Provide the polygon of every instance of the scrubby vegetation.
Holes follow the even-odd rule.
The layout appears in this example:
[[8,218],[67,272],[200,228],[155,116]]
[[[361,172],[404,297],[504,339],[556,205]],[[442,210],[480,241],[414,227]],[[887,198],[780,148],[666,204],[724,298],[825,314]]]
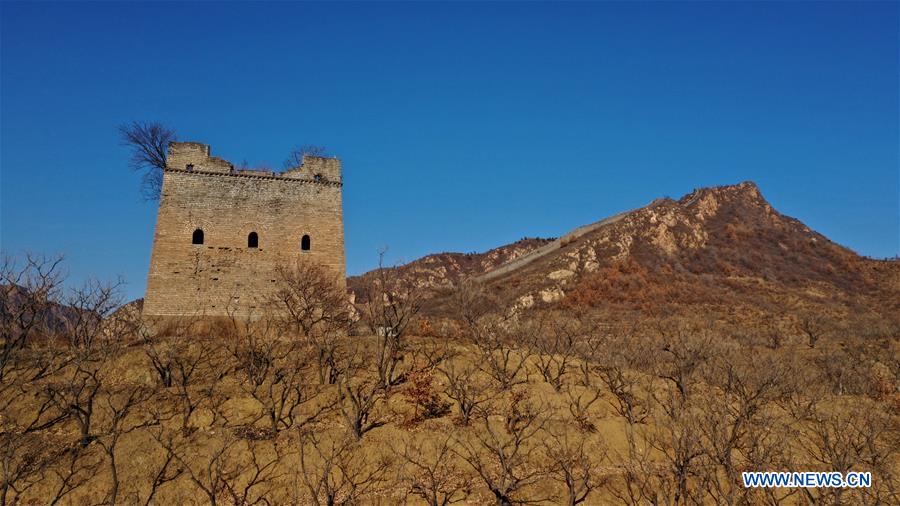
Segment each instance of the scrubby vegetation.
[[[305,263],[282,270],[269,311],[245,318],[140,321],[136,310],[118,309],[117,286],[94,283],[64,294],[56,259],[3,260],[0,308],[0,504],[593,504],[896,504],[900,499],[900,324],[883,316],[845,316],[837,322],[810,312],[750,328],[695,314],[657,314],[629,319],[615,318],[590,304],[511,312],[475,283],[461,283],[446,300],[450,317],[425,319],[416,282],[385,268],[372,274],[353,308],[325,272]],[[745,470],[872,471],[871,489],[744,489],[739,474]],[[639,267],[624,265],[593,289],[604,291],[642,281]]]

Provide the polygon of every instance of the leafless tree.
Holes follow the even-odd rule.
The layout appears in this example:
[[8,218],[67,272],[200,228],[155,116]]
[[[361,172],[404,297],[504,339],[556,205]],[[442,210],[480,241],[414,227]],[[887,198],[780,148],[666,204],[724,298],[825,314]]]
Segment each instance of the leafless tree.
[[58,504],[71,493],[86,486],[95,477],[102,464],[102,460],[92,453],[89,449],[76,444],[55,452],[52,458],[54,465],[49,467],[53,483],[45,499],[47,504],[54,505]]
[[9,504],[17,504],[24,493],[41,480],[50,461],[45,441],[37,434],[24,432],[19,428],[7,425],[0,429],[0,473],[0,506],[5,506]]
[[799,317],[797,324],[797,328],[807,339],[807,343],[810,348],[814,348],[818,342],[827,332],[827,325],[824,317],[819,313],[812,311],[804,311]]
[[[171,388],[174,382],[175,366],[176,357],[181,353],[183,348],[187,348],[192,335],[191,326],[185,319],[167,322],[166,332],[153,335],[149,332],[143,332],[141,336],[143,345],[142,350],[149,361],[153,371],[157,377],[161,386],[166,389]],[[166,339],[162,336],[170,337],[173,339]],[[190,368],[193,372],[196,368]]]
[[577,354],[578,343],[588,338],[591,333],[589,329],[585,329],[581,322],[554,317],[547,325],[542,325],[534,332],[529,335],[531,339],[529,344],[532,348],[532,352],[538,371],[543,379],[552,386],[557,392],[561,391],[565,376],[573,365]]
[[508,328],[495,321],[484,322],[474,329],[471,337],[478,351],[478,358],[480,366],[484,372],[490,376],[501,390],[510,390],[515,386],[528,382],[528,367],[530,351],[527,347],[515,346],[514,341],[520,341],[527,342],[531,333],[535,332],[535,328],[526,324],[511,324]]
[[[742,453],[744,468],[750,470],[787,470],[796,469],[800,467],[796,462],[792,445],[794,436],[793,431],[782,425],[773,417],[763,415],[761,422],[750,427],[746,435],[745,447]],[[738,490],[737,499],[737,504],[748,504],[763,503],[773,505],[782,504],[799,494],[799,489],[765,488],[748,488]],[[717,485],[707,485],[706,490],[714,490]]]
[[514,396],[504,424],[499,424],[486,414],[478,418],[480,423],[469,432],[468,437],[459,438],[458,449],[452,450],[468,463],[494,496],[496,504],[504,506],[542,501],[543,499],[533,495],[527,498],[520,496],[522,489],[534,484],[546,475],[546,468],[536,463],[537,440],[547,420],[546,414],[542,408],[536,408]]
[[447,381],[446,394],[456,405],[459,412],[459,424],[467,427],[475,415],[481,414],[484,406],[491,400],[492,396],[489,384],[480,377],[480,370],[478,366],[470,362],[452,361],[442,365],[439,369]]
[[161,385],[164,389],[173,391],[172,396],[180,413],[182,431],[191,429],[191,418],[200,408],[212,406],[220,396],[219,382],[225,374],[225,365],[220,351],[221,339],[214,341],[203,338],[198,338],[190,334],[177,334],[167,339],[155,338],[144,338],[143,349],[159,379]]
[[475,329],[492,314],[499,311],[499,302],[487,292],[481,284],[471,279],[466,279],[457,284],[450,294],[448,301],[448,305],[451,312],[467,329]]
[[98,434],[96,439],[106,455],[110,477],[110,487],[105,502],[113,506],[118,502],[121,482],[119,475],[119,470],[117,450],[121,437],[136,430],[152,425],[155,421],[141,417],[134,420],[133,414],[141,409],[142,405],[152,397],[153,392],[140,385],[126,385],[114,390],[107,390],[103,399],[103,404],[107,417],[106,427]]
[[349,299],[340,285],[338,276],[320,265],[301,260],[290,266],[280,265],[276,267],[276,289],[270,301],[277,307],[285,312],[287,321],[299,335],[306,336],[320,335],[332,337],[336,334],[346,333],[351,320]]
[[359,448],[360,444],[356,438],[345,434],[339,435],[300,430],[300,475],[309,500],[318,506],[333,506],[357,504],[361,498],[383,484],[391,464],[388,459],[369,459]]
[[784,316],[776,313],[771,315],[761,326],[759,330],[762,334],[765,345],[771,349],[776,350],[781,348],[784,344],[786,337],[785,329],[783,323]]
[[[866,491],[870,501],[878,497],[883,500],[874,502],[892,502],[900,494],[896,473],[896,465],[898,434],[896,425],[872,403],[864,400],[854,401],[844,400],[844,410],[819,410],[811,421],[807,423],[800,439],[811,464],[822,469],[844,473],[851,471],[870,470],[877,479],[873,483],[872,490]],[[844,503],[843,495],[853,492],[840,488],[824,489],[804,489],[803,492],[810,501],[837,504]]]
[[[116,353],[125,336],[109,332],[103,321],[119,303],[118,284],[105,285],[91,280],[81,288],[74,289],[68,299],[72,315],[65,325],[66,340],[72,359],[54,380],[45,382],[42,395],[55,410],[59,420],[66,419],[74,421],[79,430],[80,436],[79,444],[85,448],[97,438],[93,425],[96,404],[108,383],[109,361]],[[42,427],[48,427],[47,421]]]
[[327,151],[324,146],[310,145],[306,144],[293,148],[283,164],[284,169],[287,170],[298,167],[302,165],[304,156],[316,156],[318,157],[327,156]]
[[752,363],[746,360],[742,350],[731,350],[721,355],[714,357],[705,374],[705,383],[712,388],[704,394],[707,400],[699,416],[698,425],[707,456],[714,467],[722,472],[706,472],[708,480],[707,490],[718,503],[735,504],[745,497],[745,489],[740,486],[740,457],[758,449],[753,446],[761,441],[754,438],[754,430],[766,427],[772,430],[774,422],[767,413],[767,408],[784,396],[784,387],[787,371],[773,355],[759,354]]
[[410,493],[420,498],[431,506],[444,506],[465,501],[469,494],[470,485],[467,477],[455,462],[456,456],[452,453],[453,439],[451,434],[440,437],[430,437],[417,440],[406,441],[400,449],[394,447],[394,452],[400,457],[401,463],[400,479],[407,486]]
[[119,127],[119,132],[122,144],[131,150],[131,158],[130,165],[134,171],[143,171],[142,188],[142,193],[147,200],[157,200],[161,197],[163,171],[166,166],[167,150],[170,143],[178,140],[175,131],[157,122],[145,122],[135,121],[129,124],[124,124]]
[[411,347],[415,368],[432,371],[442,366],[450,360],[459,355],[459,351],[453,348],[450,337],[445,336],[439,336],[435,337],[423,337]]
[[666,380],[668,385],[673,387],[681,404],[687,403],[692,388],[698,381],[699,368],[707,361],[716,346],[708,325],[696,325],[692,322],[676,321],[661,321],[657,327],[659,335],[659,352],[661,356],[656,368],[656,373],[659,378]]
[[[131,328],[116,325],[122,320],[109,318],[122,303],[122,297],[120,289],[123,284],[122,280],[112,283],[102,283],[96,280],[90,280],[80,287],[73,288],[64,300],[69,309],[65,324],[64,334],[68,341],[69,347],[84,353],[90,353],[101,347],[122,344],[128,336],[123,334]],[[102,343],[95,342],[98,340],[106,341]]]
[[181,466],[178,460],[176,437],[174,433],[165,429],[164,427],[158,426],[155,430],[151,431],[151,435],[163,452],[162,463],[152,469],[151,473],[152,479],[149,484],[149,490],[143,504],[145,506],[149,506],[154,503],[153,500],[161,488],[165,485],[178,479],[184,472],[184,467]]
[[314,349],[320,384],[334,384],[338,375],[336,354],[338,353],[339,339],[348,334],[352,321],[351,306],[346,293],[342,290],[337,276],[323,267],[306,261],[299,261],[290,267],[282,265],[276,268],[277,289],[273,294],[270,301],[273,305],[283,311],[286,327],[306,338]]
[[859,362],[845,349],[835,349],[817,356],[814,359],[817,366],[827,384],[831,387],[831,393],[841,396],[852,392],[850,386],[857,375],[861,376],[861,368]]
[[363,300],[356,305],[363,321],[377,338],[376,354],[374,358],[379,381],[384,388],[388,389],[403,380],[403,372],[399,368],[406,350],[405,338],[409,325],[420,311],[422,302],[422,292],[411,275],[401,273],[399,269],[390,269],[383,266],[384,251],[380,254],[379,267],[366,287]]
[[499,316],[496,311],[499,306],[494,298],[485,292],[482,286],[474,281],[463,281],[450,295],[448,304],[456,319],[461,323],[462,338],[476,347],[478,351],[478,362],[483,371],[495,381],[502,390],[509,390],[514,386],[527,382],[528,371],[527,367],[530,350],[527,346],[522,347],[516,346],[513,342],[526,343],[534,341],[534,337],[540,330],[540,326],[529,321],[524,323]]
[[359,440],[367,432],[384,425],[386,421],[378,417],[376,409],[389,393],[389,388],[385,386],[377,376],[373,377],[369,357],[363,352],[361,344],[357,343],[347,352],[337,383],[339,395],[338,405],[341,413],[351,434]]
[[620,364],[610,363],[597,369],[598,377],[612,395],[610,404],[618,415],[624,418],[629,424],[642,423],[649,417],[650,408],[641,391],[641,378],[638,373],[628,370]]
[[59,416],[75,422],[79,432],[79,446],[86,447],[95,440],[96,436],[93,425],[96,403],[100,397],[108,372],[105,368],[105,364],[108,354],[105,352],[80,356],[63,372],[63,376],[57,381],[48,382],[45,386],[43,394],[54,407]]
[[[318,387],[307,382],[305,373],[306,347],[296,340],[281,340],[274,337],[263,321],[248,323],[236,331],[227,344],[237,368],[241,388],[260,405],[261,411],[255,422],[264,419],[270,436],[282,430],[310,423],[332,408],[330,403],[320,402]],[[302,415],[301,407],[311,408],[309,414]]]
[[27,353],[29,348],[37,345],[39,339],[54,346],[43,346],[52,358],[56,343],[49,343],[59,329],[52,328],[52,321],[53,313],[54,301],[59,298],[63,276],[61,267],[62,257],[50,258],[28,254],[21,263],[5,252],[0,257],[0,390],[4,391],[16,383],[9,375],[14,367],[20,380],[26,382],[34,381],[53,372],[56,361],[46,359],[45,353]]
[[551,478],[564,486],[566,491],[565,504],[572,506],[584,503],[592,492],[604,484],[605,478],[597,472],[597,462],[602,461],[605,455],[605,449],[596,445],[590,445],[583,434],[573,434],[562,430],[560,431],[547,431],[547,436],[544,440],[544,455],[549,464],[549,474]]
[[660,454],[664,464],[662,472],[658,473],[657,489],[666,497],[671,498],[672,504],[694,504],[702,502],[699,498],[702,494],[697,484],[704,451],[701,442],[701,432],[698,426],[698,415],[693,406],[685,404],[678,396],[673,393],[665,398],[660,398],[660,402],[666,404],[661,408],[668,414],[654,421],[647,429],[647,443]]
[[570,385],[565,391],[568,408],[573,420],[581,431],[588,432],[594,432],[596,428],[590,415],[590,409],[596,402],[602,398],[604,392],[602,389],[593,387],[579,388]]
[[270,494],[273,483],[279,476],[277,465],[284,453],[277,442],[243,440],[230,434],[198,441],[196,432],[191,439],[162,439],[158,440],[179,463],[190,480],[207,499],[211,506],[222,504],[246,505],[271,504]]
[[653,448],[647,443],[646,439],[639,434],[634,425],[628,425],[626,429],[626,439],[627,443],[625,452],[615,452],[615,462],[621,462],[619,472],[614,474],[606,488],[620,503],[632,506],[642,506],[648,504],[658,505],[666,503],[660,498],[659,473],[656,463],[652,459]]

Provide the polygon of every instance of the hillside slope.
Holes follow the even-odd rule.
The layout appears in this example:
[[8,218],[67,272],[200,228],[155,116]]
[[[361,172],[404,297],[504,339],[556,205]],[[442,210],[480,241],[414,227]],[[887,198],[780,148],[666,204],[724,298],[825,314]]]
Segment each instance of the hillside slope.
[[[698,189],[677,200],[660,198],[646,206],[579,228],[553,241],[515,243],[473,257],[473,261],[460,263],[458,253],[429,256],[405,266],[409,274],[423,275],[421,283],[426,286],[450,286],[469,275],[482,282],[504,305],[519,307],[613,308],[644,311],[679,310],[686,309],[731,313],[741,309],[762,314],[807,307],[838,314],[871,311],[900,313],[900,262],[867,259],[832,241],[793,218],[781,214],[766,201],[755,183],[746,182],[735,185]],[[430,306],[440,307],[440,296]]]
[[[536,250],[553,242],[555,239],[531,238],[526,237],[516,242],[481,253],[465,253],[447,252],[429,255],[403,265],[389,268],[398,270],[404,275],[412,276],[420,287],[433,293],[454,286],[462,279],[478,276],[523,257]],[[363,294],[365,286],[374,275],[375,271],[371,271],[359,276],[348,277],[348,289],[359,297]]]

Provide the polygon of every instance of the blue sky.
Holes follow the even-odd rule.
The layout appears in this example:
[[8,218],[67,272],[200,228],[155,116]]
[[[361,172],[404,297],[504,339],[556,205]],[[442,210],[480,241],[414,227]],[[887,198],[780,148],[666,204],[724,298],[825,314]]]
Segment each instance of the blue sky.
[[898,4],[853,2],[533,3],[220,3],[3,3],[0,7],[0,241],[7,252],[65,253],[72,280],[125,278],[129,298],[143,295],[157,207],[139,198],[139,176],[128,169],[128,152],[118,144],[116,126],[134,119],[163,121],[177,129],[180,139],[207,142],[218,156],[279,167],[293,144],[323,144],[344,162],[347,263],[351,275],[372,268],[380,246],[389,246],[391,262],[441,251],[480,251],[528,236],[552,236],[665,195],[677,197],[697,187],[755,180],[774,207],[862,254],[883,258],[900,254],[900,181],[898,177]]

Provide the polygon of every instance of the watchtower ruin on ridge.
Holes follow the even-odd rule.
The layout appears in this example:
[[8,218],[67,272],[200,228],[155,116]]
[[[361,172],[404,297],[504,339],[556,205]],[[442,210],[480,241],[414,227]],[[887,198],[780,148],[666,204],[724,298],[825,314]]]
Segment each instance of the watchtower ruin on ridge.
[[174,142],[169,144],[143,311],[145,316],[224,316],[231,312],[241,316],[261,313],[266,300],[276,285],[275,267],[303,259],[331,268],[345,284],[345,263],[342,206],[341,165],[339,159],[304,155],[302,165],[283,172],[235,169],[228,161],[211,155],[209,145],[192,142]]

